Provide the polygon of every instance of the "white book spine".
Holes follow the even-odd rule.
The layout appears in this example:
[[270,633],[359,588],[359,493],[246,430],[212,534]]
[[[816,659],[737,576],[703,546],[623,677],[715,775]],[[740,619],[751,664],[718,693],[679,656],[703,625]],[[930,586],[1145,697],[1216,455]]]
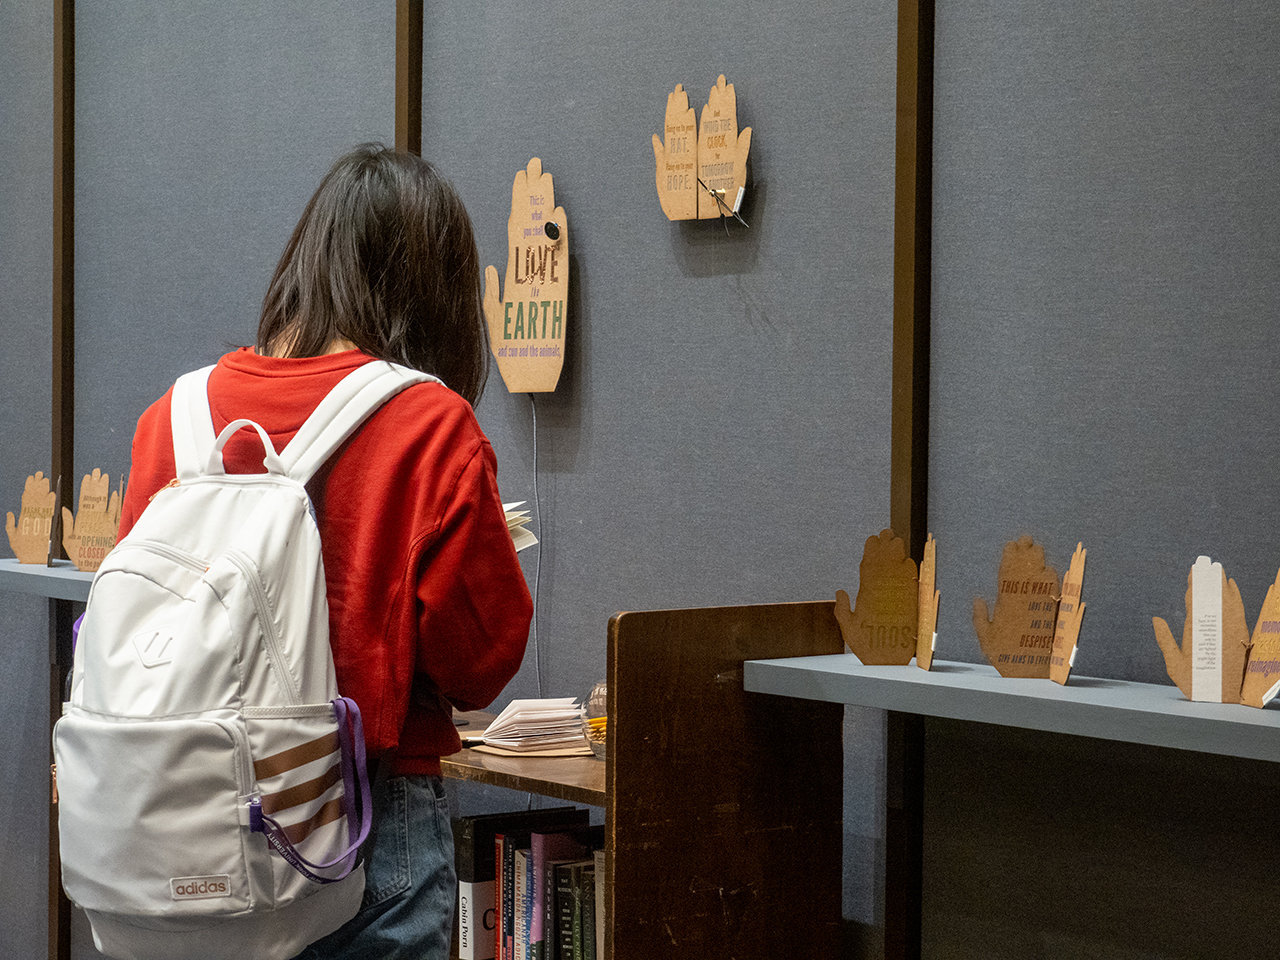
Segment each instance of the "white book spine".
[[494,937],[495,920],[494,903],[494,880],[478,883],[458,882],[459,898],[458,904],[459,918],[459,960],[493,960],[495,944]]

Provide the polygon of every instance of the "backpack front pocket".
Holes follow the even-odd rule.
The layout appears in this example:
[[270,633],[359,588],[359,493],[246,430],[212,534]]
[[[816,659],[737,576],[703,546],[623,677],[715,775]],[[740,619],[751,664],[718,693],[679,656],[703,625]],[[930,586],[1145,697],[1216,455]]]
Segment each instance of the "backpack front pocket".
[[59,720],[53,735],[58,774],[60,844],[64,887],[70,899],[84,908],[157,920],[235,915],[247,911],[256,898],[246,865],[247,844],[252,843],[245,815],[252,777],[247,734],[232,718],[107,720],[73,711]]

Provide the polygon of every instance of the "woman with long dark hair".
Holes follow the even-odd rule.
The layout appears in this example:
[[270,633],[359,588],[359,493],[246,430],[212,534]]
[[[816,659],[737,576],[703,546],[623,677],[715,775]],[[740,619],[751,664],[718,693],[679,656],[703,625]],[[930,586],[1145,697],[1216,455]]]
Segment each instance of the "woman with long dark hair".
[[[415,156],[368,144],[339,159],[309,202],[283,253],[265,297],[256,345],[222,356],[207,382],[215,433],[241,416],[261,424],[280,451],[331,387],[358,366],[380,358],[430,373],[444,382],[415,384],[392,398],[369,418],[308,484],[321,536],[335,668],[341,693],[355,700],[363,714],[368,753],[377,763],[373,832],[366,848],[366,888],[360,912],[340,929],[305,949],[306,958],[447,958],[456,889],[450,828],[438,759],[460,748],[451,708],[475,709],[489,704],[519,668],[533,608],[507,529],[497,489],[495,457],[473,414],[488,372],[488,337],[481,309],[478,257],[468,214],[451,186],[429,163]],[[139,419],[120,533],[123,538],[153,495],[175,477],[169,393]],[[262,445],[252,430],[235,433],[222,452],[228,474],[262,472]]]

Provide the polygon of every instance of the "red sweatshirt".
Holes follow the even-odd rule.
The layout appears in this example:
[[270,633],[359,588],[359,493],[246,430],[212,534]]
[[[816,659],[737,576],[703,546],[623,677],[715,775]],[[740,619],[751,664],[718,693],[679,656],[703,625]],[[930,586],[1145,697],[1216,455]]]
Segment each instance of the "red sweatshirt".
[[[371,755],[393,751],[391,770],[395,774],[439,773],[439,758],[461,748],[449,705],[468,711],[490,704],[519,668],[527,640],[533,605],[506,526],[497,488],[495,455],[466,401],[442,385],[429,383],[410,386],[374,413],[308,484],[318,519],[327,586],[332,648],[340,692],[359,704]],[[285,359],[261,357],[248,347],[222,357],[208,382],[215,434],[234,418],[247,417],[264,426],[278,451],[283,449],[325,394],[345,375],[371,358],[354,350],[315,358]],[[141,415],[134,438],[131,473],[121,517],[120,538],[127,533],[154,494],[176,476],[170,416],[170,391]],[[264,472],[262,444],[252,431],[241,430],[225,445],[224,462],[228,473]]]

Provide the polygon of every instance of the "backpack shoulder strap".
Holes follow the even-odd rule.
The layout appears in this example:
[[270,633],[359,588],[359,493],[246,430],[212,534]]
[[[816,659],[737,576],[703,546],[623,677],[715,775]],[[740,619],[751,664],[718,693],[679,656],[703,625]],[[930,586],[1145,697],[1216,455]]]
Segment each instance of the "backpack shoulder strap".
[[388,399],[415,383],[430,382],[443,383],[437,377],[386,361],[374,361],[363,364],[343,378],[319,404],[279,456],[289,476],[301,483],[306,483],[339,446],[347,440],[366,419]]
[[202,475],[216,441],[208,399],[207,384],[214,365],[182,375],[174,385],[171,398],[171,430],[173,438],[176,471],[178,479],[189,479]]

